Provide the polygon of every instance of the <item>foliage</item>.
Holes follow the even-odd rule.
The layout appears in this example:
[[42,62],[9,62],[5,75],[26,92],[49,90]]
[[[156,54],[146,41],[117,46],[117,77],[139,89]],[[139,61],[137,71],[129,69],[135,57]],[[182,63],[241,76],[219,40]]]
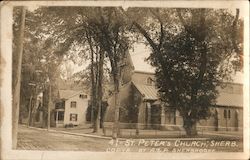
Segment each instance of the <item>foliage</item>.
[[[180,112],[184,122],[184,127],[189,135],[196,134],[195,126],[197,121],[209,117],[209,107],[215,104],[216,98],[218,93],[216,89],[220,86],[225,79],[230,79],[230,73],[236,70],[240,69],[240,56],[242,56],[242,40],[240,36],[242,26],[242,22],[232,15],[226,10],[200,9],[147,9],[151,14],[148,19],[155,17],[157,20],[151,20],[145,23],[134,21],[135,26],[138,30],[145,38],[147,43],[151,46],[152,52],[148,59],[156,69],[156,79],[160,94],[161,100],[167,103],[170,107],[174,107]],[[156,31],[151,30],[158,24]],[[232,29],[235,33],[232,39]],[[168,19],[163,19],[168,16]],[[165,16],[161,15],[168,14]]]
[[[20,118],[21,119],[27,116],[29,110],[30,102],[36,100],[38,94],[44,91],[48,86],[48,78],[52,84],[53,96],[51,97],[55,98],[56,92],[56,85],[52,83],[59,77],[59,72],[58,67],[60,64],[62,59],[61,56],[56,55],[54,51],[57,51],[54,46],[52,46],[50,39],[43,39],[36,35],[35,29],[40,29],[36,25],[39,18],[35,17],[33,13],[27,10],[26,13],[25,23],[24,38],[24,47],[22,59],[21,78],[21,92]],[[17,44],[18,34],[20,22],[19,23],[20,17],[20,8],[15,6],[13,16],[14,14],[13,33],[14,36],[13,41],[13,68],[12,66],[13,82],[12,80],[13,85],[17,82],[15,77],[17,70],[17,64],[16,62],[18,57],[17,52],[17,47],[16,49]],[[35,103],[32,103],[31,108],[31,113],[34,112]],[[43,103],[45,108],[47,103]],[[31,97],[33,97],[31,101]]]

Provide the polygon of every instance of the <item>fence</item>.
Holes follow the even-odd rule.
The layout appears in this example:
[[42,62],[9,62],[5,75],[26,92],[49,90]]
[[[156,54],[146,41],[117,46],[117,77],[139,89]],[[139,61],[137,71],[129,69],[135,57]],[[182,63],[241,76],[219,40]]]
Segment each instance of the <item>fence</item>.
[[[135,123],[119,123],[119,127],[118,132],[119,137],[130,138],[152,137],[162,138],[165,137],[181,137],[186,135],[185,129],[180,125],[169,125],[153,124],[149,125],[145,124]],[[228,127],[219,127],[218,126],[217,131],[215,126],[200,126],[198,124],[196,128],[199,135],[203,135],[204,133],[211,132],[218,132],[227,131],[224,133],[234,132],[238,132],[238,133],[242,132],[242,128]],[[105,122],[104,125],[104,132],[106,136],[112,136],[113,123],[111,122]]]

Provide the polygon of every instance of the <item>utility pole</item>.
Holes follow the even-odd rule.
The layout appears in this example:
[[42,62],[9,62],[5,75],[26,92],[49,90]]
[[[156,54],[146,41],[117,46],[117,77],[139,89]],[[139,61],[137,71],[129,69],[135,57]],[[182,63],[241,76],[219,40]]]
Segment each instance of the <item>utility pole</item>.
[[12,121],[13,125],[12,130],[12,143],[14,150],[17,146],[17,138],[18,126],[19,114],[20,96],[21,78],[22,59],[23,51],[24,32],[25,24],[26,8],[24,7],[22,7],[21,12],[21,22],[20,27],[18,40],[17,44],[18,60],[16,79],[16,83],[14,84],[13,99]]

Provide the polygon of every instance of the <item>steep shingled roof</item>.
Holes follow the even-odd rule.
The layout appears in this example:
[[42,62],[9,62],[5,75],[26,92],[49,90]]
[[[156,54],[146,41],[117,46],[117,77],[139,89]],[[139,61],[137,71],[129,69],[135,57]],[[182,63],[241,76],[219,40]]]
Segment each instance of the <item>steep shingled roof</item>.
[[237,94],[225,93],[221,92],[218,97],[217,99],[217,103],[215,104],[222,106],[230,106],[239,107],[243,107],[243,95],[241,94]]
[[59,98],[62,99],[67,99],[72,97],[78,94],[83,93],[83,91],[68,90],[59,90]]
[[[222,90],[221,90],[217,99],[216,105],[223,106],[230,106],[239,107],[243,107],[243,94],[237,93],[239,94],[233,93],[222,92]],[[156,88],[154,86],[141,84],[135,83],[133,82],[134,85],[140,93],[140,94],[145,96],[144,99],[147,100],[157,100],[158,98],[158,92]]]
[[135,83],[133,82],[134,85],[141,94],[144,95],[144,99],[147,100],[157,100],[158,98],[157,94],[158,92],[156,88],[154,87],[156,86],[148,85],[141,84]]

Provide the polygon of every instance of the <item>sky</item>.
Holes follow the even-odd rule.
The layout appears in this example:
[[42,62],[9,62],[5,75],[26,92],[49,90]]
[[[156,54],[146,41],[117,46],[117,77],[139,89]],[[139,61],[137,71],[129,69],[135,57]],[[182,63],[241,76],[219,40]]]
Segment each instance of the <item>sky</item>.
[[[143,44],[136,44],[134,47],[134,49],[130,51],[131,56],[133,63],[134,66],[136,71],[143,71],[150,72],[154,73],[154,68],[146,61],[144,60],[149,56],[150,52],[150,48],[149,48]],[[238,73],[232,75],[233,82],[238,83],[243,83],[244,81],[243,77],[243,73],[239,72],[236,72]],[[74,68],[74,72],[78,72],[78,71],[82,70],[83,66],[79,66],[75,65],[72,67]],[[72,64],[73,66],[73,63]]]

